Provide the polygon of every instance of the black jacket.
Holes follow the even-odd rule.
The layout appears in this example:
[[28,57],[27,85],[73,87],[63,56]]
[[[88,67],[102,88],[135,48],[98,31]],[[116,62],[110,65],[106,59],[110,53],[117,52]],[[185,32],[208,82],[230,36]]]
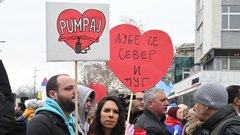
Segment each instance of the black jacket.
[[27,129],[27,134],[25,135],[70,135],[68,128],[64,122],[62,118],[54,113],[47,111],[42,111],[38,113],[32,120],[28,122]]
[[135,125],[135,127],[140,128],[147,131],[147,135],[171,135],[171,134],[167,129],[164,123],[165,117],[164,115],[161,119],[160,119],[149,110],[147,109],[145,109],[143,113],[138,119]]
[[2,101],[0,109],[0,135],[25,135],[26,129],[26,123],[24,122],[16,122],[14,112],[14,102],[10,85],[8,78],[7,73],[3,64],[1,60],[0,61],[0,90]]
[[[211,117],[204,123],[200,129],[196,130],[193,135],[228,135],[239,135],[240,133],[240,116],[238,116],[234,109],[232,104],[230,104],[224,108],[220,110]],[[237,123],[239,124],[231,124],[226,127],[225,126],[226,123],[233,120],[237,120],[238,121]],[[224,127],[226,128],[223,128]]]

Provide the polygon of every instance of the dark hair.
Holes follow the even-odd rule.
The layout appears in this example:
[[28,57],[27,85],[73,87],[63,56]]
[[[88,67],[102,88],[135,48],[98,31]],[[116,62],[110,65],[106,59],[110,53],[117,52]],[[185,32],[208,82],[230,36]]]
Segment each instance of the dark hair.
[[21,111],[24,111],[26,108],[25,104],[20,102],[18,103],[17,103],[19,108],[20,108]]
[[61,76],[69,76],[66,74],[60,74],[53,76],[49,79],[47,83],[46,90],[47,97],[51,97],[49,95],[49,91],[52,90],[57,91],[59,87],[59,85],[57,81],[58,77]]
[[111,135],[124,135],[125,130],[124,125],[125,127],[125,114],[122,106],[121,103],[117,97],[113,96],[106,96],[101,100],[97,106],[97,108],[95,112],[95,116],[91,125],[90,124],[89,133],[87,134],[92,135],[90,134],[98,135],[102,135],[104,134],[102,125],[100,121],[101,117],[101,111],[104,105],[107,101],[113,101],[117,106],[119,110],[119,116],[117,124],[112,130]]
[[178,119],[176,115],[177,115],[177,110],[178,112],[179,107],[170,107],[168,111],[168,116]]
[[240,86],[238,85],[231,85],[226,88],[228,93],[228,103],[233,103],[235,98],[236,98],[236,97],[240,99]]

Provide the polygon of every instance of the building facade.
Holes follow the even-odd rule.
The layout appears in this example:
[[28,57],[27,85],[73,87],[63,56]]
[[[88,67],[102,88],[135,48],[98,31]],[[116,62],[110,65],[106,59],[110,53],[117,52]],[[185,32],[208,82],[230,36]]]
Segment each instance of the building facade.
[[213,80],[221,82],[224,86],[233,85],[240,85],[240,0],[196,0],[196,35],[194,59],[195,67],[192,69],[191,76],[175,84],[173,88],[174,94],[168,98],[174,102],[183,103],[193,107],[193,95],[197,88],[208,81]]

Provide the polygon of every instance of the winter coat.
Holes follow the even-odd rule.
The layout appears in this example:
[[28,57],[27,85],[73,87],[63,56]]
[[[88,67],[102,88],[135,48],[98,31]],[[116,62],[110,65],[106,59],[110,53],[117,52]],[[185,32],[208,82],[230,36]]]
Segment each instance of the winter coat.
[[141,116],[140,116],[135,124],[135,127],[138,128],[142,129],[147,131],[147,135],[171,135],[171,134],[167,129],[165,126],[164,122],[165,118],[165,117],[164,115],[161,119],[154,114],[154,113],[147,109],[146,108]]
[[[225,107],[217,112],[205,122],[203,124],[200,129],[195,131],[193,134],[194,135],[222,135],[231,134],[235,135],[240,134],[240,118],[235,111],[232,104],[230,104]],[[226,122],[230,121],[234,120],[233,119],[238,121],[238,124],[236,124],[230,125],[225,128],[223,128]]]
[[73,116],[71,114],[67,119],[64,113],[60,107],[55,101],[50,98],[47,98],[45,102],[43,107],[36,110],[35,115],[35,116],[32,120],[28,122],[27,127],[27,134],[25,135],[75,135],[75,120]]
[[31,120],[34,116],[35,109],[31,108],[26,108],[24,112],[17,120],[18,121],[26,121],[27,122]]
[[18,122],[15,120],[14,109],[14,105],[12,93],[6,70],[1,60],[0,61],[0,85],[1,101],[3,101],[0,108],[0,135],[25,135],[26,129],[26,123],[24,122]]
[[[78,128],[79,132],[83,135],[87,135],[87,134],[89,130],[89,123],[87,121],[87,117],[88,113],[85,112],[85,103],[86,103],[89,96],[91,97],[91,101],[90,102],[92,106],[94,103],[95,96],[95,92],[91,89],[82,85],[78,85],[78,91],[79,95],[78,93],[79,100],[78,98],[79,103],[78,112]],[[75,111],[73,114],[75,115]]]
[[180,122],[181,121],[173,117],[169,116],[168,116],[165,121],[165,125],[166,124],[174,128],[174,134],[181,135],[183,127],[183,124]]
[[192,135],[194,132],[195,131],[200,128],[203,123],[199,121],[196,121],[196,122],[189,124],[188,122],[184,127],[182,133],[182,135]]

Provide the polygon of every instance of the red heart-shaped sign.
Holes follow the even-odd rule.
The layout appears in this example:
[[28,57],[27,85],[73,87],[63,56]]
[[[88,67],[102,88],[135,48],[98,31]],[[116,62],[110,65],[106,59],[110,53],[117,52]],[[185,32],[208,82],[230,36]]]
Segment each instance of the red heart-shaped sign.
[[147,90],[151,88],[164,76],[168,69],[172,61],[173,55],[173,48],[171,40],[167,33],[159,30],[151,30],[146,32],[141,35],[141,34],[138,28],[132,25],[123,24],[115,27],[111,29],[110,34],[110,61],[107,62],[108,65],[113,72],[120,80],[122,82],[133,92],[138,92]]
[[89,86],[89,88],[93,89],[95,92],[95,102],[98,103],[103,97],[107,95],[107,90],[105,86],[101,84],[96,84],[90,83]]
[[105,27],[106,20],[104,14],[100,11],[93,9],[86,10],[83,14],[82,14],[76,10],[72,9],[67,9],[60,13],[57,20],[57,28],[59,35],[59,41],[63,41],[69,46],[73,49],[75,50],[76,44],[80,42],[81,44],[81,49],[84,49],[89,46],[96,42],[98,42],[99,38],[103,32]]

